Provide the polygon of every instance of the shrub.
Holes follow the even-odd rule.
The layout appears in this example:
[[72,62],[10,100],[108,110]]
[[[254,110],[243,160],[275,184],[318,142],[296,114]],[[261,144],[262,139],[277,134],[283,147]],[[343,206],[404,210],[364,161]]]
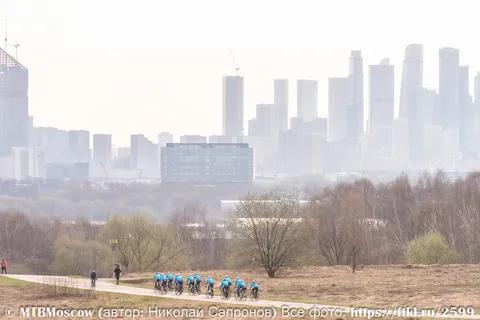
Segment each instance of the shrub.
[[409,243],[407,251],[407,258],[410,264],[443,264],[455,262],[457,255],[455,251],[451,249],[446,240],[437,232],[430,232],[422,236],[416,238]]
[[112,257],[111,252],[107,246],[99,242],[92,240],[83,241],[73,239],[59,238],[55,245],[55,259],[52,267],[53,272],[65,275],[78,275],[89,276],[91,271],[96,270],[98,276],[109,276],[111,273]]

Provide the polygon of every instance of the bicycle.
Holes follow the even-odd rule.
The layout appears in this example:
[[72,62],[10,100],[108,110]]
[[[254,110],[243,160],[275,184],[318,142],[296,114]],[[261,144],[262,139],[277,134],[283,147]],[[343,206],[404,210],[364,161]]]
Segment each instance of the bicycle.
[[214,288],[213,284],[209,284],[208,286],[207,284],[207,288],[206,297],[209,298],[213,298],[214,295],[213,286]]
[[237,291],[237,295],[236,299],[238,300],[242,300],[246,299],[246,288],[238,288]]
[[259,289],[257,288],[252,288],[251,290],[251,294],[252,300],[258,300],[259,296]]
[[201,293],[201,284],[202,283],[198,282],[196,284],[195,282],[194,289],[194,294],[196,294],[200,295]]
[[161,291],[160,281],[159,283],[159,281],[155,281],[154,284],[154,292],[157,293]]
[[182,295],[183,293],[183,284],[176,284],[175,291],[176,289],[175,294],[178,295]]
[[230,287],[223,287],[222,290],[222,298],[225,299],[229,299],[230,297]]
[[167,282],[165,281],[163,281],[161,285],[161,291],[160,293],[165,295],[166,293],[167,295]]
[[190,295],[194,295],[195,293],[195,287],[194,283],[190,282],[188,285],[188,291]]

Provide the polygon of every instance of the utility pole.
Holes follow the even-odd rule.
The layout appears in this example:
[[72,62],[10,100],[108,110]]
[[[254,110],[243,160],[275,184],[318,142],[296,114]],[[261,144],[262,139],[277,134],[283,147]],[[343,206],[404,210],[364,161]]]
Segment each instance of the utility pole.
[[110,241],[109,241],[111,246],[112,252],[112,265],[115,265],[115,253],[118,242],[118,240],[116,239],[110,239]]

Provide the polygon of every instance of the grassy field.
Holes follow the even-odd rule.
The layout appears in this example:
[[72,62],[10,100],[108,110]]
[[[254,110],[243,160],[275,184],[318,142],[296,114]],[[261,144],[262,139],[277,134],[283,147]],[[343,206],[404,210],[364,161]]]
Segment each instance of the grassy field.
[[[447,265],[443,266],[434,265],[430,266],[365,266],[354,274],[349,267],[309,267],[298,269],[285,269],[274,279],[270,279],[260,270],[245,270],[236,272],[229,270],[222,270],[198,272],[204,277],[210,275],[218,281],[226,274],[233,278],[238,276],[247,281],[255,280],[261,284],[261,298],[266,299],[317,303],[346,306],[376,307],[415,306],[425,308],[435,308],[445,306],[474,306],[480,314],[480,265]],[[145,277],[143,281],[138,279],[130,281],[125,277],[124,284],[146,287],[152,287],[151,274],[146,275],[132,274],[133,278]],[[181,271],[184,276],[195,271]]]

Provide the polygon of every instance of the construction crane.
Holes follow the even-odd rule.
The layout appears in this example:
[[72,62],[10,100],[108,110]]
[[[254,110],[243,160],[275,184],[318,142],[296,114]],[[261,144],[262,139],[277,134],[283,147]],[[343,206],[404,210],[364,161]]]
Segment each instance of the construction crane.
[[235,73],[238,77],[239,71],[240,69],[238,64],[237,63],[232,49],[229,48],[229,50],[233,63],[235,71]]
[[18,49],[20,46],[20,44],[19,43],[15,43],[11,45],[15,48],[15,59],[18,60]]
[[7,53],[8,47],[8,21],[6,16],[4,19],[5,26],[4,35],[5,33],[4,40],[4,44],[5,42],[4,49]]

